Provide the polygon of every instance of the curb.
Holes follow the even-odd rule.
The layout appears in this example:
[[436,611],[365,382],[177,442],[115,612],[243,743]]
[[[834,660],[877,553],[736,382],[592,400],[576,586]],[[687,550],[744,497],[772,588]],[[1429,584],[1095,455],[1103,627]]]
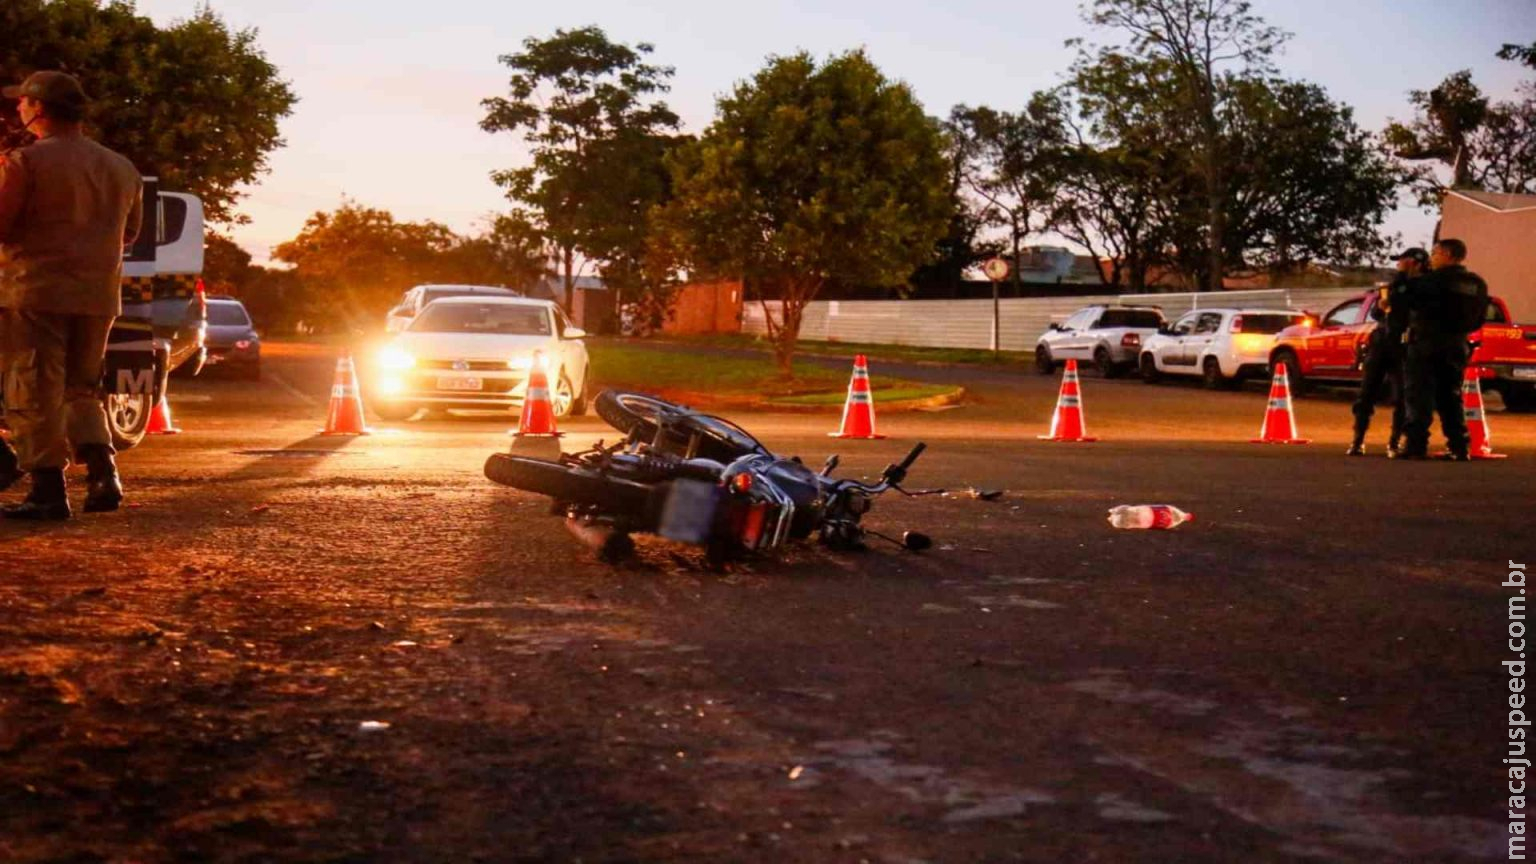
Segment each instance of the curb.
[[[811,413],[840,410],[841,406],[785,404],[758,397],[722,397],[711,393],[660,389],[652,392],[658,397],[697,408],[730,408],[784,412]],[[957,387],[950,391],[923,398],[886,401],[876,401],[876,408],[883,412],[903,412],[960,404],[968,394],[964,387]]]

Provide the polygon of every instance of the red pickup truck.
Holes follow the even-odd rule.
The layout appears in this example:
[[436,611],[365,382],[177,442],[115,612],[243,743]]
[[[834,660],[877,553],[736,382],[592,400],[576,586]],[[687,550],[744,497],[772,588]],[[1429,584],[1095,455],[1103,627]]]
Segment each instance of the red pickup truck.
[[[1319,318],[1282,330],[1270,355],[1271,367],[1280,362],[1286,363],[1292,392],[1301,394],[1309,383],[1357,383],[1362,375],[1357,361],[1358,351],[1377,324],[1369,315],[1379,298],[1373,290],[1339,304]],[[1500,393],[1507,411],[1526,412],[1536,410],[1536,328],[1513,324],[1504,300],[1492,296],[1486,312],[1486,324],[1470,338],[1479,344],[1472,355],[1471,364],[1480,368],[1483,390]]]

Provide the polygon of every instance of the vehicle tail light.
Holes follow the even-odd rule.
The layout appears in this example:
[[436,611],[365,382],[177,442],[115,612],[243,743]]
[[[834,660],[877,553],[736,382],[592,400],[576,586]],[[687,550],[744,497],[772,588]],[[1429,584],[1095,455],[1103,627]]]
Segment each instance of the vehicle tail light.
[[1237,315],[1233,317],[1230,328],[1231,332],[1235,333],[1239,333],[1243,332],[1243,315]]
[[731,486],[732,490],[743,495],[752,488],[753,480],[751,473],[743,472],[735,476],[731,481]]
[[1122,347],[1133,348],[1140,346],[1140,335],[1133,333],[1127,333],[1122,337],[1121,344]]
[[194,293],[199,309],[199,316],[206,319],[207,315],[207,306],[205,286],[203,279],[200,277],[195,280]]
[[235,343],[235,347],[239,350],[245,350],[249,348],[252,343],[248,340],[239,340]]

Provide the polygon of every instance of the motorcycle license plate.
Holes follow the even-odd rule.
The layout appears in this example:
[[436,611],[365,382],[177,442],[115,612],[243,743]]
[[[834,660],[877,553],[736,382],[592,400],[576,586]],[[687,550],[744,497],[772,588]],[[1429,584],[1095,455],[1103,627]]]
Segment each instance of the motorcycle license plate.
[[437,382],[437,389],[442,390],[469,391],[478,391],[483,389],[482,378],[454,376],[456,377],[438,377]]
[[695,544],[703,544],[709,539],[721,493],[719,485],[694,480],[680,479],[673,482],[662,512],[658,534],[674,541]]

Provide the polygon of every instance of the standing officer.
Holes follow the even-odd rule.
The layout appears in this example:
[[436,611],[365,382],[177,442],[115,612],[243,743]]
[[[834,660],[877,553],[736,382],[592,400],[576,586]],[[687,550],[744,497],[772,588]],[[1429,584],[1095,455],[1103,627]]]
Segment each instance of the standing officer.
[[1353,441],[1345,454],[1355,456],[1364,455],[1363,442],[1378,401],[1385,386],[1390,382],[1394,400],[1388,451],[1389,456],[1397,451],[1406,415],[1405,403],[1402,340],[1408,324],[1408,303],[1402,298],[1411,280],[1425,272],[1429,263],[1429,254],[1422,248],[1414,247],[1401,252],[1396,261],[1398,273],[1391,284],[1385,287],[1370,314],[1378,323],[1369,336],[1363,367],[1363,376],[1358,397],[1352,408],[1355,417]]
[[141,218],[142,186],[139,173],[128,159],[84,137],[82,125],[87,99],[78,80],[60,71],[39,71],[2,93],[18,101],[19,117],[39,140],[0,159],[0,338],[6,417],[17,450],[13,461],[0,454],[0,487],[15,481],[18,470],[31,473],[31,491],[23,503],[0,510],[6,519],[57,520],[70,517],[64,475],[73,442],[75,458],[88,468],[87,512],[116,510],[123,496],[99,390],[108,333],[121,304],[120,276],[123,245],[136,237]]
[[1471,352],[1467,337],[1484,323],[1489,292],[1483,279],[1461,265],[1466,255],[1466,244],[1456,239],[1442,239],[1435,244],[1431,257],[1431,272],[1411,282],[1405,295],[1410,310],[1405,374],[1408,399],[1406,446],[1399,456],[1410,459],[1427,459],[1429,429],[1433,413],[1439,413],[1449,452],[1444,457],[1456,461],[1468,461],[1469,435],[1460,396],[1462,377]]

